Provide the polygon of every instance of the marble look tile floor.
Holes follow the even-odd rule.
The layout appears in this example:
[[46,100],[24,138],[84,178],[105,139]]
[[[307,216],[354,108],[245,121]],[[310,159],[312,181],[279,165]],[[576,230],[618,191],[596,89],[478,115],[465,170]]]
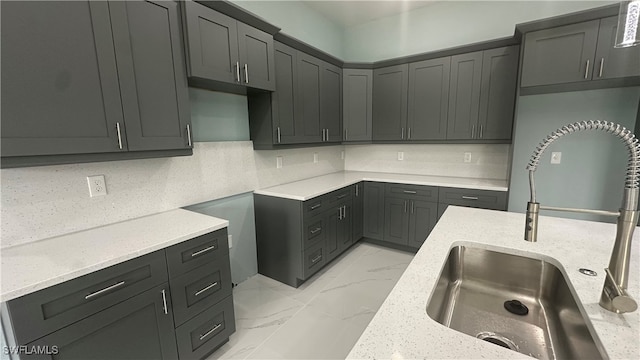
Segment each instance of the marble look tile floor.
[[297,289],[258,274],[239,284],[233,291],[237,331],[230,337],[229,341],[206,359],[344,359],[363,332],[412,259],[414,254],[359,242]]

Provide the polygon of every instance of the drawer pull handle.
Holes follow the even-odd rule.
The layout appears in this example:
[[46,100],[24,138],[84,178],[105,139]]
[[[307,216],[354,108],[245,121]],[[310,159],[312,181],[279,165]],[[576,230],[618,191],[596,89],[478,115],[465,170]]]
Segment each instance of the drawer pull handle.
[[417,191],[413,191],[405,190],[403,192],[407,194],[417,194]]
[[200,335],[199,340],[203,340],[204,339],[210,335],[222,326],[222,324],[220,323],[216,325],[211,329],[205,333]]
[[316,263],[318,261],[322,259],[322,255],[321,254],[319,255],[315,258],[311,260],[312,263]]
[[125,281],[120,281],[120,282],[105,288],[89,294],[85,296],[85,300],[86,298],[87,300],[93,297],[100,295],[104,293],[115,289],[125,284]]
[[319,202],[318,204],[314,205],[310,208],[310,210],[314,210],[322,206],[321,205]]
[[464,196],[463,194],[462,199],[469,200],[478,200],[478,197],[472,196]]
[[195,257],[200,255],[206,252],[216,249],[217,246],[216,245],[212,245],[212,246],[206,248],[199,251],[195,252],[191,254],[191,257]]
[[321,230],[321,227],[319,227],[315,228],[316,229],[310,231],[311,234],[314,234]]
[[341,199],[347,196],[349,194],[344,194],[337,196],[337,199]]
[[165,315],[169,314],[168,313],[168,309],[167,307],[166,296],[165,289],[163,289],[161,293],[162,293],[163,303],[163,310]]
[[218,285],[218,282],[215,282],[211,284],[200,290],[196,292],[195,291],[195,296],[199,296],[202,293]]

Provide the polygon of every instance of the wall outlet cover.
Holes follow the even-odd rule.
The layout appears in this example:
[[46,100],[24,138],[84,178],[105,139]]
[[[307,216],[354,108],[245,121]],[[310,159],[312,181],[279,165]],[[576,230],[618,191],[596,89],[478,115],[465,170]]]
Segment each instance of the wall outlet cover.
[[281,168],[283,167],[283,157],[281,156],[277,156],[276,159],[276,168],[280,169]]
[[314,153],[313,156],[313,161],[314,163],[318,163],[319,161],[319,157],[318,153]]
[[90,197],[102,196],[107,195],[107,190],[104,175],[96,175],[92,176],[87,176],[87,180],[89,188],[89,193]]
[[403,161],[404,159],[404,152],[398,152],[397,155],[398,161]]
[[465,152],[464,155],[464,163],[470,163],[472,159],[472,153],[470,152]]

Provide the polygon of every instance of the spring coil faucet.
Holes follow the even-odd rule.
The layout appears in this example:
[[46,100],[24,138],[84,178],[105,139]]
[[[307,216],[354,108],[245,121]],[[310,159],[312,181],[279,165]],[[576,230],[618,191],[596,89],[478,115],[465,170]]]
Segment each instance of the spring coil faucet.
[[[538,216],[540,210],[563,211],[611,216],[617,217],[617,229],[614,246],[609,265],[605,270],[606,277],[599,304],[607,310],[618,313],[632,312],[637,309],[637,302],[627,294],[632,236],[639,217],[639,212],[637,208],[640,183],[640,144],[631,131],[616,123],[598,120],[588,120],[566,125],[553,132],[540,143],[532,155],[527,166],[529,172],[530,200],[527,205],[524,240],[536,243],[537,239]],[[538,167],[541,156],[551,143],[563,136],[576,132],[587,130],[595,130],[607,132],[620,138],[628,149],[629,155],[625,180],[624,193],[620,210],[616,212],[597,210],[541,206],[536,200],[536,192],[534,178],[534,173]]]

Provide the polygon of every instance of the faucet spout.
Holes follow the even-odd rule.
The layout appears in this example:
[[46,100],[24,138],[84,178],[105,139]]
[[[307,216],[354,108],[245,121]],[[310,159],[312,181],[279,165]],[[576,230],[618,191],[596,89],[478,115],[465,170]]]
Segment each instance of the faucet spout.
[[[614,246],[608,268],[604,269],[606,276],[600,300],[600,306],[610,311],[618,313],[632,312],[636,310],[638,306],[635,300],[630,297],[627,292],[632,236],[639,218],[638,203],[640,183],[640,145],[631,131],[618,124],[597,120],[589,120],[566,125],[550,134],[535,150],[528,164],[530,189],[530,200],[527,205],[524,239],[531,242],[536,242],[539,210],[565,211],[618,217],[617,228]],[[629,154],[622,205],[619,212],[596,210],[541,206],[536,200],[536,193],[534,177],[541,155],[550,144],[562,136],[583,130],[600,130],[613,134],[622,140],[627,147]]]

